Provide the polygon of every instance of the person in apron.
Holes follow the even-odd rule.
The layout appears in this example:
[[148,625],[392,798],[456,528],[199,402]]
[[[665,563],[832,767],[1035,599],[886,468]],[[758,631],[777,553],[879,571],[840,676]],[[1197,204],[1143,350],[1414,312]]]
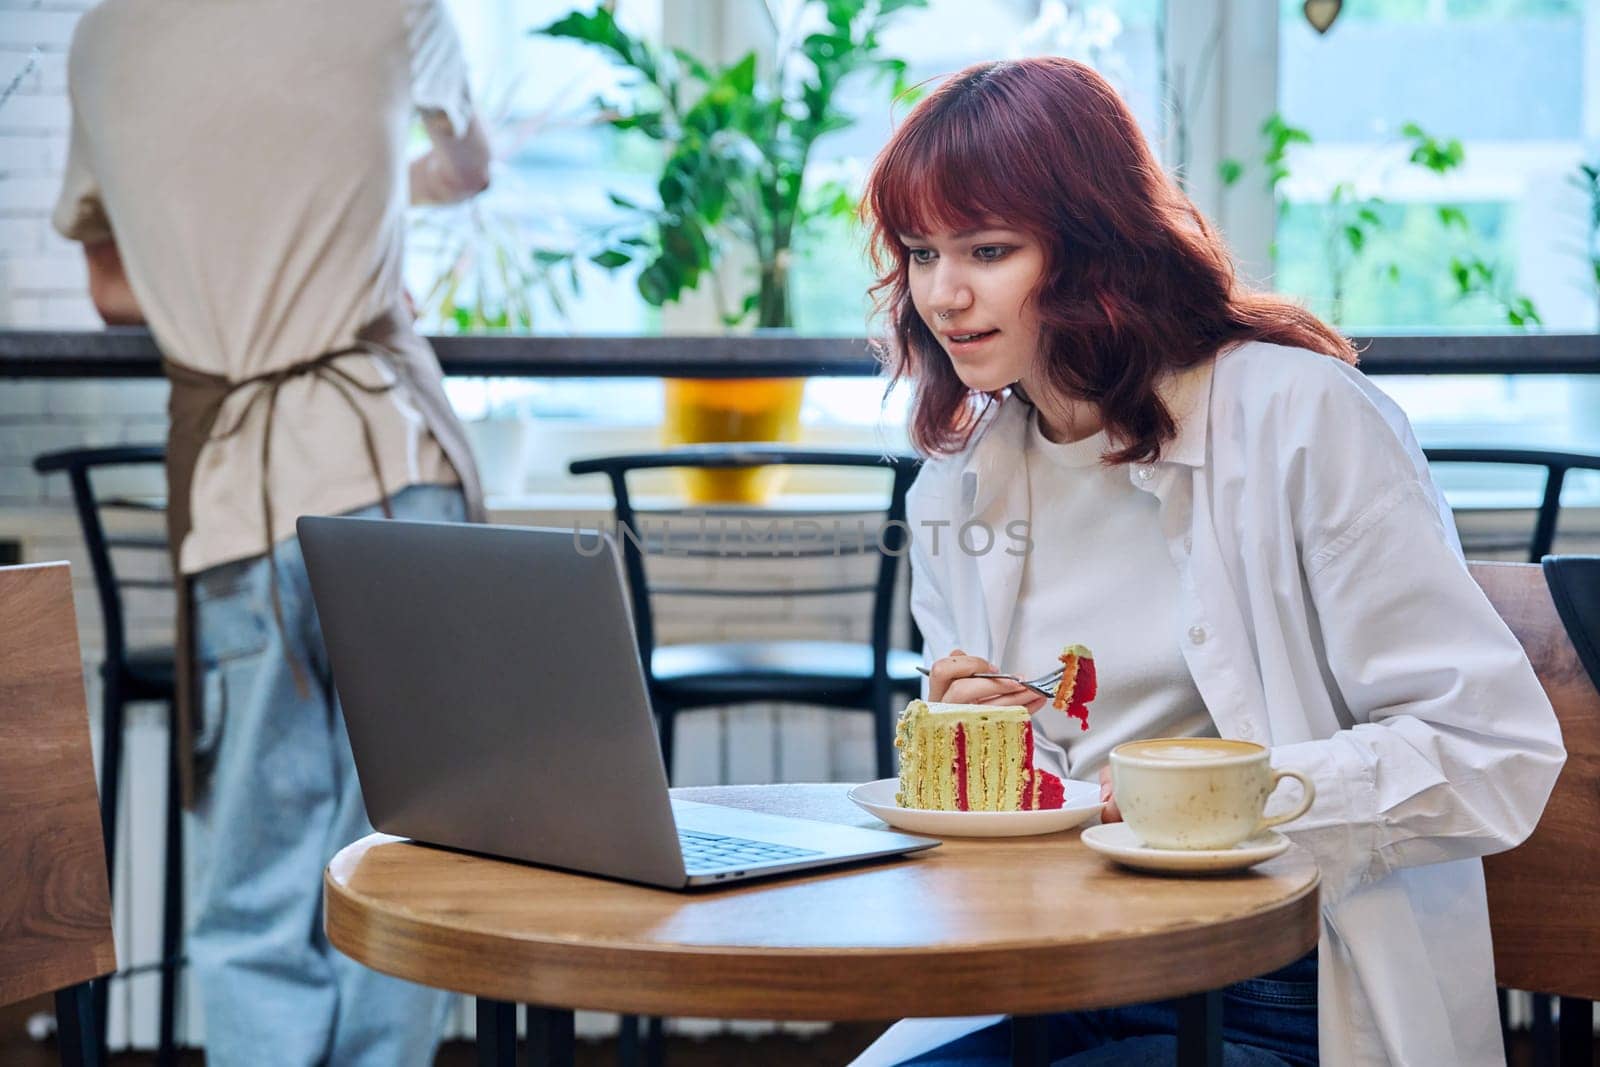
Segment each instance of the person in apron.
[[[445,995],[368,971],[331,948],[321,927],[321,869],[339,848],[369,831],[293,525],[300,514],[378,515],[440,521],[483,520],[478,474],[431,349],[413,328],[401,276],[407,186],[411,202],[448,202],[476,194],[488,181],[488,144],[474,113],[459,42],[439,0],[282,0],[196,5],[177,0],[128,0],[87,11],[75,31],[69,59],[73,128],[55,228],[85,246],[93,300],[107,322],[148,322],[171,385],[167,458],[169,544],[178,587],[178,709],[189,867],[187,952],[199,998],[210,1064],[431,1064],[446,1004]],[[403,148],[420,112],[433,147],[408,164]]]

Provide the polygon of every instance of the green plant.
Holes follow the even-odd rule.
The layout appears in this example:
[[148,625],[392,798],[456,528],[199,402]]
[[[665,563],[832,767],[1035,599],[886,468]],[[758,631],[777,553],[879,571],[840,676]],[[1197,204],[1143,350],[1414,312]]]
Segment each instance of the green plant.
[[[1520,327],[1543,322],[1529,297],[1512,289],[1507,270],[1498,262],[1484,259],[1476,250],[1471,224],[1465,212],[1458,205],[1442,204],[1436,208],[1439,223],[1446,232],[1454,228],[1466,237],[1466,250],[1449,257],[1449,272],[1457,288],[1458,300],[1482,295],[1496,305],[1509,324]],[[1440,141],[1427,133],[1413,121],[1402,126],[1402,133],[1412,145],[1408,161],[1441,176],[1460,167],[1465,161],[1464,149],[1459,140]]]
[[[1336,324],[1342,323],[1352,281],[1358,269],[1370,269],[1375,276],[1391,284],[1401,281],[1401,264],[1392,256],[1377,258],[1374,250],[1391,226],[1385,219],[1385,203],[1380,197],[1360,197],[1353,181],[1336,181],[1322,207],[1321,252],[1329,287],[1329,318]],[[1476,298],[1488,301],[1509,324],[1521,327],[1542,322],[1532,299],[1512,288],[1508,271],[1499,263],[1481,255],[1482,242],[1466,212],[1457,204],[1439,204],[1434,209],[1441,238],[1435,246],[1450,251],[1445,265],[1457,302]],[[1313,143],[1309,132],[1287,124],[1276,112],[1260,127],[1264,145],[1261,164],[1276,200],[1280,219],[1286,215],[1288,201],[1275,193],[1280,183],[1289,176],[1288,152],[1291,145]],[[1466,155],[1459,139],[1437,139],[1412,121],[1400,127],[1408,152],[1406,162],[1442,176],[1463,165]],[[1228,186],[1240,181],[1247,168],[1240,160],[1227,159],[1218,167],[1221,180]],[[1277,259],[1276,242],[1271,251]]]
[[1586,229],[1582,253],[1585,264],[1586,284],[1591,285],[1596,304],[1597,328],[1600,328],[1600,158],[1594,163],[1580,162],[1576,174],[1571,176],[1572,183],[1585,193],[1587,200]]
[[[461,203],[414,208],[409,220],[408,244],[431,253],[440,265],[432,277],[416,294],[416,312],[422,327],[444,333],[530,331],[534,327],[536,301],[541,294],[560,318],[567,318],[567,298],[580,288],[573,250],[554,246],[550,236],[531,224],[529,207],[512,169],[498,168],[488,191]],[[556,125],[555,110],[514,118],[512,105],[518,85],[513,81],[485,94],[484,119],[499,158],[514,153],[524,143]],[[425,142],[419,126],[413,138],[419,148]]]
[[[888,75],[895,95],[905,93],[905,62],[882,55],[880,32],[897,11],[924,6],[927,0],[806,0],[795,17],[821,13],[826,27],[808,35],[784,33],[767,74],[754,51],[727,65],[715,65],[680,49],[661,49],[624,31],[606,5],[590,13],[574,12],[534,32],[593,45],[636,76],[626,101],[600,101],[600,122],[659,143],[664,152],[655,204],[641,204],[613,193],[610,199],[627,213],[623,221],[609,228],[591,261],[610,271],[639,261],[638,292],[653,306],[674,302],[709,279],[725,323],[734,325],[751,320],[763,327],[791,325],[789,266],[794,243],[810,223],[854,207],[842,185],[806,190],[805,172],[818,138],[852,125],[851,117],[834,102],[841,83],[859,74]],[[719,286],[718,267],[730,261],[754,263],[754,272],[730,304]]]
[[[1379,197],[1360,197],[1353,182],[1341,181],[1334,185],[1325,204],[1322,255],[1330,286],[1328,315],[1334,324],[1342,323],[1351,274],[1362,261],[1373,236],[1384,227],[1378,209],[1383,203]],[[1288,208],[1288,201],[1277,193],[1279,185],[1290,176],[1289,151],[1293,145],[1313,143],[1308,131],[1290,124],[1275,111],[1261,124],[1260,133],[1264,145],[1261,160],[1268,189],[1273,193],[1279,218],[1283,218]],[[1220,178],[1227,187],[1242,179],[1246,167],[1241,161],[1229,158],[1219,166]],[[1398,266],[1390,261],[1382,269],[1391,279],[1398,276]],[[1275,240],[1270,249],[1273,260],[1277,259],[1277,245]]]
[[531,330],[535,322],[535,297],[542,292],[560,317],[567,316],[566,294],[578,290],[579,282],[571,255],[564,251],[529,247],[531,239],[519,213],[473,201],[450,208],[434,209],[413,224],[413,239],[441,249],[442,267],[416,299],[417,314],[425,327],[448,333]]

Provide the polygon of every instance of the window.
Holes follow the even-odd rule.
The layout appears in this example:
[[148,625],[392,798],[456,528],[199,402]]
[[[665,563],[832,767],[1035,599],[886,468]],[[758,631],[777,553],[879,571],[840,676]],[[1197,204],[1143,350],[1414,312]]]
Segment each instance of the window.
[[[578,234],[612,218],[610,191],[645,200],[652,198],[650,145],[579,121],[594,97],[615,86],[616,70],[590,48],[532,36],[528,32],[588,3],[572,0],[453,2],[451,6],[473,74],[476,98],[494,136],[497,158],[491,189],[469,205],[417,211],[409,238],[406,277],[424,312],[423,329],[445,332],[497,329],[515,332],[652,333],[661,330],[661,314],[638,298],[633,274],[579,266],[578,293],[557,309],[551,296],[571,293],[570,277],[543,286],[538,249],[571,248]],[[912,61],[912,82],[938,77],[980,60],[1027,54],[1066,54],[1094,63],[1119,85],[1154,139],[1159,133],[1159,0],[1070,4],[1055,0],[933,0],[926,10],[905,12],[886,41],[886,51]],[[623,440],[655,422],[661,409],[659,382],[606,380],[450,380],[451,401],[474,422],[531,419],[548,424],[605,423]],[[809,334],[860,336],[867,326],[869,276],[861,236],[851,222],[839,220],[798,242],[793,292],[798,330]],[[882,382],[863,379],[816,379],[809,385],[801,420],[813,438],[904,447],[906,390],[884,399]],[[840,181],[857,191],[873,155],[887,138],[893,116],[888,85],[859,78],[847,98],[858,124],[819,143],[810,181]],[[630,30],[659,40],[692,37],[703,25],[666,26],[662,0],[621,0],[616,15]],[[766,0],[773,26],[807,14],[797,0]],[[530,485],[545,483],[552,471],[535,472]],[[736,54],[740,42],[720,41],[722,50]]]
[[1277,287],[1300,296],[1346,330],[1493,328],[1537,323],[1558,330],[1593,330],[1600,310],[1600,279],[1594,276],[1585,240],[1591,206],[1579,166],[1600,130],[1593,69],[1597,11],[1577,0],[1352,0],[1327,35],[1319,37],[1289,0],[1280,7],[1278,109],[1284,123],[1310,139],[1289,147],[1277,239]]
[[[1589,191],[1579,165],[1600,163],[1600,94],[1596,94],[1600,9],[1576,0],[1349,0],[1330,33],[1319,37],[1302,16],[1299,2],[1280,0],[1277,110],[1289,137],[1275,242],[1276,289],[1297,296],[1348,332],[1476,332],[1525,328],[1588,332],[1600,324],[1600,278],[1594,265],[1597,191]],[[1385,378],[1381,383],[1407,410],[1424,444],[1519,445],[1590,449],[1600,446],[1600,413],[1594,383],[1578,377],[1431,377],[1417,379]],[[1500,486],[1516,489],[1506,473],[1442,469],[1446,490],[1489,501]]]

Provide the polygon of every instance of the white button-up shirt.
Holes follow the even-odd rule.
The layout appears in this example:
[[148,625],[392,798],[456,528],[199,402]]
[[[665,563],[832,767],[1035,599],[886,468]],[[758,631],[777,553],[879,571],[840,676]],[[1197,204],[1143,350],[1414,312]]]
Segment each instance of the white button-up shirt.
[[[1450,517],[1403,413],[1358,371],[1328,355],[1253,342],[1170,378],[1162,392],[1179,426],[1157,463],[1129,466],[1132,483],[1157,497],[1162,530],[1180,577],[1180,612],[1190,622],[1181,651],[1220,734],[1270,745],[1274,765],[1307,773],[1317,786],[1314,806],[1283,830],[1315,855],[1322,875],[1323,930],[1319,948],[1319,1032],[1322,1058],[1329,1064],[1503,1064],[1481,856],[1513,847],[1532,832],[1565,758],[1554,713],[1521,648],[1467,572]],[[963,454],[929,461],[910,494],[914,611],[930,661],[957,649],[1003,662],[1024,555],[999,535],[1016,519],[1044,525],[1051,516],[1032,513],[1020,462],[1027,423],[1025,407],[1009,400],[990,413]],[[934,523],[984,523],[998,535],[981,556],[928,536]]]

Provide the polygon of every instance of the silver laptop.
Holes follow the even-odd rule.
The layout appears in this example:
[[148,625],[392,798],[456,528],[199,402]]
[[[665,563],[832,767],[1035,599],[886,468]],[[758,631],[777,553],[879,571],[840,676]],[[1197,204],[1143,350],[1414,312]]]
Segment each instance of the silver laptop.
[[672,888],[714,884],[921,850],[939,843],[926,838],[670,799],[614,540],[606,536],[603,552],[586,530],[581,548],[572,531],[302,516],[298,531],[369,818],[378,830],[433,844]]

